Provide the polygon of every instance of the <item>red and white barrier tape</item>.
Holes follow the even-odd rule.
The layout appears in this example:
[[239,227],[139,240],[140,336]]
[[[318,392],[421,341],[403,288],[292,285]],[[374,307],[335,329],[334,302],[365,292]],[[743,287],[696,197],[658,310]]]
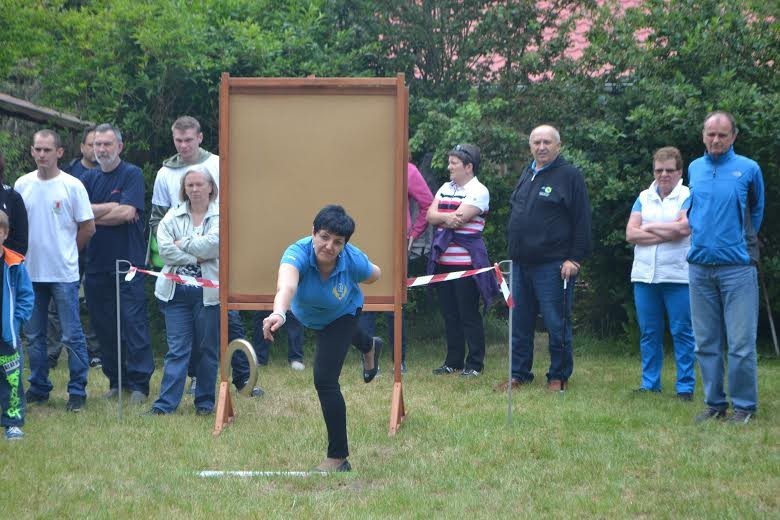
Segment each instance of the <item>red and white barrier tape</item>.
[[[507,303],[508,307],[513,307],[513,302],[510,291],[497,264],[493,266],[479,269],[422,276],[407,279],[407,287],[418,287],[440,282],[470,277],[490,271],[494,271],[502,293]],[[125,278],[126,282],[132,280],[137,272],[139,272],[149,275],[168,279],[180,284],[219,289],[219,282],[206,279],[183,275],[164,273],[142,269],[131,266]]]
[[203,278],[199,278],[190,276],[167,273],[163,273],[155,271],[146,270],[131,266],[125,278],[126,282],[132,280],[137,272],[139,272],[153,276],[168,279],[180,284],[218,289],[219,287],[219,282]]

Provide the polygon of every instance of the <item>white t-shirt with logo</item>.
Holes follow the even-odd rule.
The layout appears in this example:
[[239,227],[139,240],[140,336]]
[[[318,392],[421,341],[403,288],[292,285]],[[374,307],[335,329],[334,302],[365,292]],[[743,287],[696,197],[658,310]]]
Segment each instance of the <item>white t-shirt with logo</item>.
[[32,282],[48,282],[52,283],[75,282],[79,281],[78,254],[76,239],[79,224],[95,218],[86,189],[78,179],[62,171],[56,177],[47,180],[39,179],[37,170],[20,177],[14,187],[24,200],[28,216],[28,251],[24,261]]

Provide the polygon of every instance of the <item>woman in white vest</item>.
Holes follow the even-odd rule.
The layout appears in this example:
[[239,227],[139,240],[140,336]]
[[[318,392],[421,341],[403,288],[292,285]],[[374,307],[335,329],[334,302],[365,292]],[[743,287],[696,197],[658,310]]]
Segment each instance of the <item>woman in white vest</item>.
[[665,313],[668,319],[670,332],[673,340],[677,372],[676,379],[676,394],[681,400],[691,401],[695,385],[694,356],[694,338],[691,323],[689,296],[687,254],[690,247],[690,231],[686,214],[690,206],[690,191],[682,182],[682,158],[678,148],[665,147],[656,151],[653,158],[654,180],[648,189],[642,191],[633,206],[626,228],[626,240],[635,245],[634,258],[631,277],[633,283],[636,312],[641,335],[640,344],[642,367],[641,385],[636,392],[661,392],[661,375],[664,353]]

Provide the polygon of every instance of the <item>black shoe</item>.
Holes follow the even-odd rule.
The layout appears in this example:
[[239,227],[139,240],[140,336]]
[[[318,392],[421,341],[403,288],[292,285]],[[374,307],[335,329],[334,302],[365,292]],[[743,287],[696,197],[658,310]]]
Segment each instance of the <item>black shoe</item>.
[[348,460],[346,459],[339,464],[339,465],[334,468],[330,469],[320,469],[319,467],[315,467],[311,472],[320,473],[343,472],[348,472],[352,470],[351,466]]
[[473,378],[477,377],[481,375],[481,372],[477,370],[473,369],[464,369],[462,373],[461,372],[460,377],[465,378]]
[[77,413],[83,410],[85,406],[86,397],[78,395],[70,395],[66,407],[66,409],[71,412]]
[[89,366],[92,368],[101,368],[102,366],[102,361],[100,357],[95,356],[91,358],[89,362]]
[[437,368],[432,370],[433,375],[444,375],[453,374],[462,370],[456,369],[448,366],[444,364]]
[[211,415],[214,413],[214,409],[212,408],[199,407],[197,408],[196,409],[196,415],[201,416],[206,416]]
[[375,378],[379,371],[379,359],[384,343],[382,339],[376,336],[372,338],[373,358],[373,362],[374,368],[368,371],[365,367],[365,359],[363,363],[363,378],[365,383],[369,383]]
[[33,393],[29,390],[25,394],[25,399],[27,404],[44,404],[48,402],[50,396],[44,396]]
[[726,418],[726,410],[709,406],[694,418],[694,422],[699,423],[707,421],[712,419],[716,419],[721,420]]
[[678,392],[677,394],[677,398],[681,401],[687,402],[691,402],[693,400],[693,396],[692,392]]
[[728,419],[728,423],[743,424],[747,424],[751,421],[754,416],[754,412],[739,409],[735,409],[732,415]]
[[154,416],[167,415],[166,413],[159,409],[154,407],[140,415],[147,416]]

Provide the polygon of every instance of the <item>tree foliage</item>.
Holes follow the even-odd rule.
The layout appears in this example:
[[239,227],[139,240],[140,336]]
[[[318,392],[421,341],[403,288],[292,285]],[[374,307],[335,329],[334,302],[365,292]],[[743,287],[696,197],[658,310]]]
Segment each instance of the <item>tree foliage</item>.
[[[625,11],[616,3],[588,1],[382,0],[99,0],[30,2],[23,0],[0,0],[0,90],[92,120],[116,122],[126,133],[128,159],[144,166],[149,184],[161,160],[172,153],[169,125],[179,114],[192,114],[203,122],[206,148],[217,149],[218,85],[223,71],[235,76],[391,76],[404,71],[410,86],[410,150],[440,182],[446,177],[445,152],[456,143],[470,141],[482,147],[484,161],[481,179],[491,190],[491,211],[486,232],[491,259],[505,257],[507,200],[522,167],[529,161],[527,135],[536,124],[552,123],[562,131],[565,155],[584,170],[594,211],[594,256],[586,263],[583,278],[589,286],[579,317],[597,330],[611,330],[626,320],[631,301],[628,277],[632,253],[624,239],[624,227],[633,199],[651,180],[651,155],[658,146],[674,145],[681,149],[687,162],[702,154],[701,123],[705,114],[715,108],[733,111],[740,125],[736,151],[755,158],[763,168],[767,189],[766,219],[761,233],[764,263],[772,297],[780,291],[780,245],[778,241],[778,131],[780,127],[778,13],[773,2],[706,0],[647,0]],[[16,124],[1,119],[0,147],[17,147],[29,138]],[[590,26],[583,57],[576,59],[569,53],[574,27]],[[9,149],[10,165],[20,171],[31,164],[23,151]]]

